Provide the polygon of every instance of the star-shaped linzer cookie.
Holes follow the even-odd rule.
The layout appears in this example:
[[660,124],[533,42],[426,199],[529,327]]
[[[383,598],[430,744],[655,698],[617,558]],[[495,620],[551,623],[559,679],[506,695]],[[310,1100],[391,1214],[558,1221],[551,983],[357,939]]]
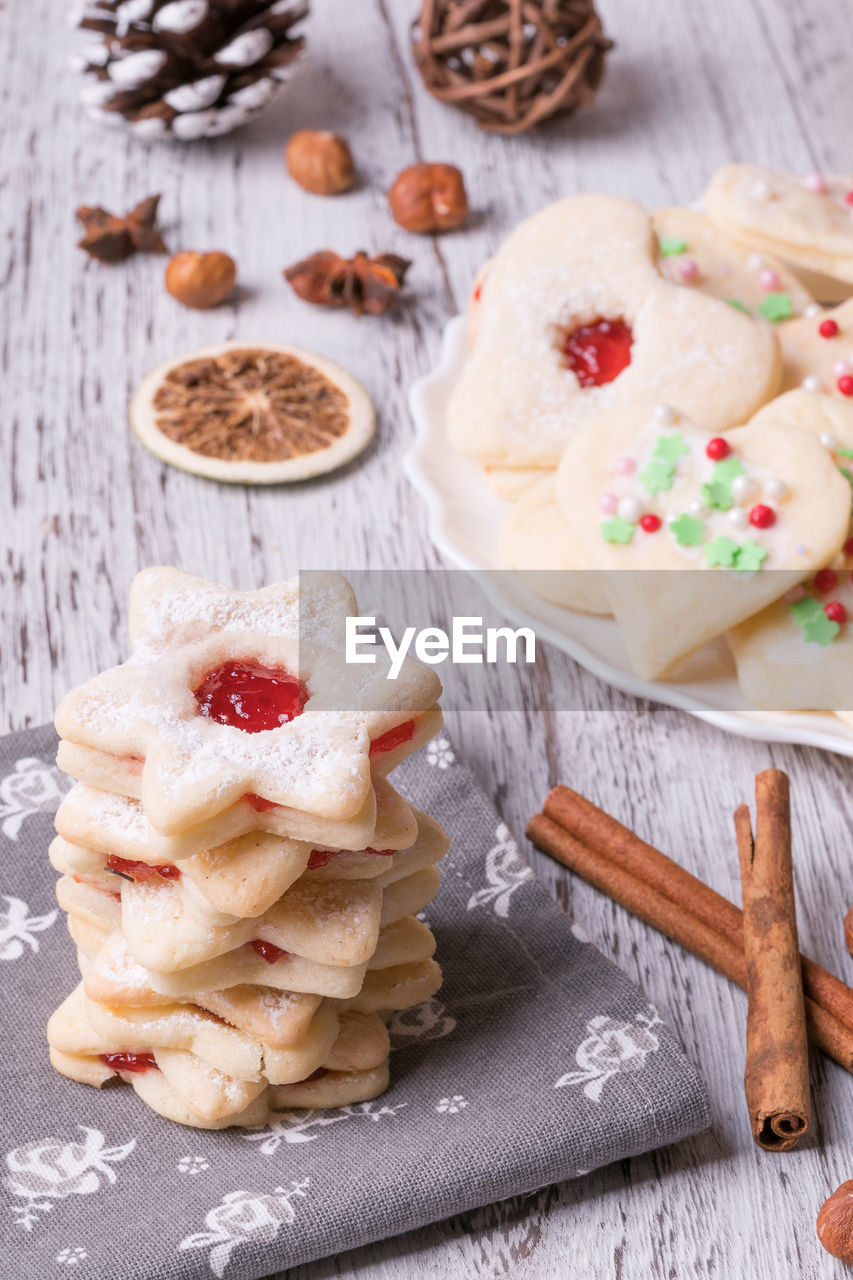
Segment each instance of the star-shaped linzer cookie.
[[108,758],[135,774],[146,816],[156,830],[170,836],[216,817],[247,798],[260,810],[278,805],[338,822],[358,815],[371,793],[373,773],[384,774],[438,729],[440,681],[430,669],[414,661],[405,662],[396,680],[387,679],[388,663],[345,664],[345,619],[358,613],[354,594],[345,579],[335,573],[312,573],[256,591],[241,593],[171,568],[151,568],[139,574],[132,585],[130,605],[131,658],[67,694],[56,714],[58,734],[96,760]]

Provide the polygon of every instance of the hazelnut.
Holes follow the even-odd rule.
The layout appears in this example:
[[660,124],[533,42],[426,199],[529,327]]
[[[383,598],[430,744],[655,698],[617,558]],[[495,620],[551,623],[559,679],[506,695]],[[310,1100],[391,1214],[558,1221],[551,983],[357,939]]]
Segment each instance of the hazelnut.
[[180,303],[191,308],[206,309],[214,307],[230,296],[236,284],[236,265],[233,259],[223,252],[206,252],[181,251],[173,257],[166,268],[165,281],[168,292]]
[[345,139],[330,132],[305,129],[292,135],[285,149],[285,164],[292,178],[304,189],[314,194],[323,195],[339,194],[351,188],[355,178],[355,167],[349,147]]
[[456,166],[442,163],[419,163],[401,171],[387,195],[393,218],[406,230],[419,233],[439,232],[457,229],[465,222],[469,211],[467,196],[462,173]]
[[820,1209],[817,1220],[817,1232],[819,1240],[826,1251],[848,1264],[853,1263],[853,1181],[846,1181],[827,1199]]

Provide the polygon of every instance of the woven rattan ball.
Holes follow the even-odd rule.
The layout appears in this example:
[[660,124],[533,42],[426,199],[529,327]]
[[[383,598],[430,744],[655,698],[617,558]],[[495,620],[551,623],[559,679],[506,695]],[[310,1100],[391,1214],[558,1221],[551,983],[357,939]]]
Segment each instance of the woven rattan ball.
[[506,134],[522,133],[549,120],[569,114],[591,102],[603,76],[605,55],[613,43],[604,35],[599,17],[591,0],[424,0],[421,13],[413,28],[414,55],[427,89],[442,101],[472,114],[484,130]]

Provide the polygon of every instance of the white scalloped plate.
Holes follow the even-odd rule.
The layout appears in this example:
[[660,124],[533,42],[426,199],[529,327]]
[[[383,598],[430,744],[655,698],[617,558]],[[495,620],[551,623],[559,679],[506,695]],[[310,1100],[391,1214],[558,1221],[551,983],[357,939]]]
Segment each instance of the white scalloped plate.
[[[611,619],[577,613],[554,606],[530,593],[521,579],[506,573],[484,576],[477,581],[497,609],[514,623],[533,627],[538,636],[567,652],[576,662],[602,680],[626,693],[670,705],[731,733],[756,740],[811,745],[853,757],[853,732],[832,715],[764,712],[750,708],[738,686],[731,657],[721,640],[700,650],[686,665],[676,681],[652,683],[639,679],[630,666],[616,623]],[[453,565],[461,569],[498,570],[497,531],[506,507],[485,485],[478,464],[453,452],[445,436],[445,415],[449,394],[464,361],[466,348],[465,317],[453,318],[445,330],[438,366],[410,387],[409,404],[416,427],[416,441],[403,460],[407,476],[427,504],[430,537],[440,553]]]

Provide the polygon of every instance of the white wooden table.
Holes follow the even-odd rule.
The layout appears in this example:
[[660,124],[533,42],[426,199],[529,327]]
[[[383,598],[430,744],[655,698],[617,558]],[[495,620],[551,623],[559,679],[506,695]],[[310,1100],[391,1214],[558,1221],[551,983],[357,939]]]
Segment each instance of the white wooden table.
[[[470,121],[426,96],[407,49],[407,26],[417,0],[314,0],[310,67],[282,102],[240,135],[188,148],[146,147],[82,122],[67,61],[66,5],[51,0],[10,0],[0,8],[3,53],[0,234],[2,396],[0,400],[0,694],[3,725],[14,728],[45,721],[63,690],[124,656],[126,590],[139,567],[166,562],[248,589],[310,567],[436,566],[420,502],[402,476],[400,460],[411,436],[404,390],[436,358],[442,325],[459,309],[476,268],[517,220],[557,196],[586,188],[633,196],[652,204],[692,200],[716,165],[732,159],[763,159],[797,170],[849,170],[851,36],[845,6],[824,0],[605,0],[606,28],[619,42],[598,105],[579,120],[541,138],[509,141],[482,135]],[[673,1024],[708,1082],[714,1127],[700,1138],[556,1187],[291,1273],[297,1279],[486,1276],[548,1277],[826,1277],[844,1274],[816,1243],[813,1221],[824,1195],[853,1173],[853,1081],[833,1065],[816,1061],[814,1132],[799,1151],[782,1157],[759,1153],[748,1135],[741,1085],[744,1000],[729,984],[532,851],[536,870],[604,950],[638,981]],[[598,801],[730,895],[738,893],[730,814],[763,766],[785,767],[794,783],[801,936],[808,951],[850,979],[853,965],[842,948],[841,918],[853,895],[849,869],[850,763],[827,754],[740,742],[677,713],[612,694],[604,711],[543,716],[469,714],[451,725],[459,746],[518,836],[550,785],[563,779]],[[364,461],[325,481],[256,493],[216,486],[158,465],[128,434],[127,394],[151,365],[186,349],[233,337],[295,340],[339,360],[366,383],[382,413],[378,443]],[[239,261],[242,290],[237,305],[209,313],[185,312],[165,294],[160,260],[141,258],[110,269],[75,250],[74,207],[98,202],[121,212],[150,192],[163,191],[163,214],[170,246],[229,249]],[[325,247],[398,251],[414,258],[409,303],[381,322],[313,309],[293,297],[278,272],[304,253]],[[383,193],[400,168],[420,157],[460,163],[477,213],[469,230],[435,241],[407,236],[389,218]],[[280,150],[291,129],[328,126],[349,136],[363,177],[354,195],[326,201],[304,195],[284,177]],[[592,684],[560,653],[549,651],[546,676],[556,688],[575,681],[580,699]]]

